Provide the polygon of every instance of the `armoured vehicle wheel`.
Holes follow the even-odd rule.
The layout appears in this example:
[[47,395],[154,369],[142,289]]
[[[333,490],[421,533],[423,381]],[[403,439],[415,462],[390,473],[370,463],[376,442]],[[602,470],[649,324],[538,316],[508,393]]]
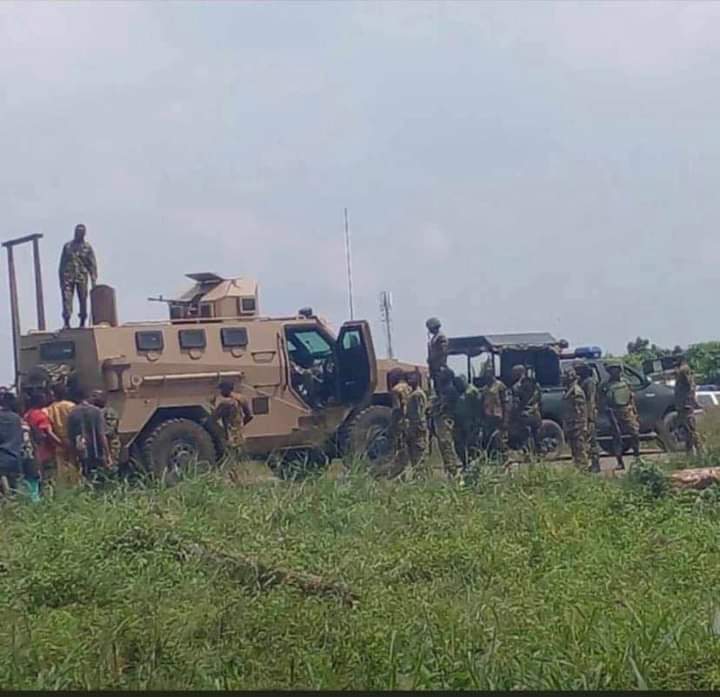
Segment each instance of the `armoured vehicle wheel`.
[[343,455],[346,466],[358,464],[366,468],[373,474],[377,475],[382,474],[392,464],[393,446],[390,429],[391,425],[392,410],[388,407],[377,405],[373,405],[355,415],[345,427],[347,435],[345,442],[346,446]]
[[554,459],[559,457],[565,445],[564,433],[562,427],[554,421],[550,420],[543,420],[539,430],[538,438],[542,457],[546,459]]
[[662,446],[667,452],[678,452],[685,450],[685,442],[687,435],[683,429],[678,427],[676,412],[670,412],[663,417],[658,429],[659,439]]
[[144,463],[150,473],[156,476],[162,476],[167,473],[173,474],[197,464],[205,464],[214,465],[216,461],[216,453],[214,444],[211,436],[204,428],[195,422],[188,419],[179,418],[165,421],[158,425],[144,440],[142,446],[142,452]]
[[268,460],[268,464],[274,475],[283,480],[297,481],[324,472],[330,461],[329,457],[321,450],[313,449],[296,449],[272,454]]

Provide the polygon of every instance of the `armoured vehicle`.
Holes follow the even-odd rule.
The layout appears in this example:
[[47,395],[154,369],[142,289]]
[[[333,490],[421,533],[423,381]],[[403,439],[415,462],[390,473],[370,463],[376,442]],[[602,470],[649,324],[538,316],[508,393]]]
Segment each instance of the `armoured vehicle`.
[[[477,384],[483,367],[490,362],[497,377],[510,386],[512,367],[517,364],[525,365],[534,376],[542,391],[542,412],[543,422],[541,437],[546,454],[551,457],[559,454],[565,444],[562,426],[562,372],[576,360],[582,359],[594,369],[599,386],[608,380],[608,375],[600,347],[583,347],[570,352],[568,341],[558,340],[549,333],[536,333],[481,335],[449,338],[449,354],[462,361],[469,378]],[[673,451],[680,449],[682,436],[675,428],[675,411],[673,390],[664,385],[651,382],[643,374],[624,364],[623,374],[635,393],[640,420],[641,439],[647,441],[659,440],[666,450]],[[601,409],[598,426],[599,445],[607,452],[612,452],[611,424]]]
[[166,321],[118,323],[113,288],[98,285],[91,294],[92,326],[85,328],[30,332],[20,338],[20,381],[23,388],[63,376],[88,388],[106,390],[109,403],[120,415],[119,434],[123,445],[121,461],[141,464],[156,474],[183,466],[192,461],[216,462],[223,447],[206,423],[210,410],[209,402],[222,378],[236,380],[236,390],[250,401],[255,417],[245,428],[246,450],[250,457],[265,458],[280,476],[324,467],[333,456],[370,458],[371,464],[383,462],[390,444],[387,436],[390,414],[385,376],[396,362],[376,360],[370,328],[366,321],[345,322],[337,333],[308,307],[289,317],[264,317],[259,314],[257,282],[242,278],[226,279],[211,273],[187,274],[195,285],[177,298],[150,298],[168,303],[169,317]]

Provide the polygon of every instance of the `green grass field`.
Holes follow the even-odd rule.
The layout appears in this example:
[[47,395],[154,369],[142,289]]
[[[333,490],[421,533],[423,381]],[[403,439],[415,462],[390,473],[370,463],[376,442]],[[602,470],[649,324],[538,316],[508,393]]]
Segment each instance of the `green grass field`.
[[[258,688],[454,689],[501,688],[720,688],[720,600],[718,593],[720,502],[715,493],[653,496],[638,483],[537,467],[511,476],[486,470],[474,485],[463,488],[440,481],[412,483],[375,482],[359,475],[297,484],[264,479],[250,483],[225,470],[187,480],[172,488],[116,489],[102,494],[71,492],[35,506],[17,502],[0,506],[0,608],[0,683],[5,688]],[[178,555],[178,545],[196,541],[215,551],[241,555],[344,582],[359,598],[354,608],[335,596],[310,594],[287,584],[262,589],[248,574],[237,576],[230,567]]]

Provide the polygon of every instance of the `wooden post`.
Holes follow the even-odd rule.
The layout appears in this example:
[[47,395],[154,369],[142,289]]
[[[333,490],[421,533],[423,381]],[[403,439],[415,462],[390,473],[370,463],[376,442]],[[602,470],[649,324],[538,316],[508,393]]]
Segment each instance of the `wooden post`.
[[38,328],[41,331],[46,331],[46,325],[41,268],[39,250],[39,237],[34,237],[32,241],[33,247],[33,254],[36,292],[36,301]]

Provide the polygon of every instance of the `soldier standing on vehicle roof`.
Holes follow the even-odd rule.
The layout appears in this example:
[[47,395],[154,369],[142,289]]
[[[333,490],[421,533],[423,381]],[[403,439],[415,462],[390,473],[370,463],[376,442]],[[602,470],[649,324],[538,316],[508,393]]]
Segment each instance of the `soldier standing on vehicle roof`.
[[483,385],[481,393],[481,408],[483,437],[482,442],[483,449],[487,452],[491,444],[491,439],[494,433],[497,433],[497,446],[504,460],[507,448],[507,435],[509,414],[507,389],[504,383],[496,378],[491,362],[488,363],[483,375]]
[[585,393],[578,383],[578,377],[574,369],[570,368],[563,376],[563,384],[566,389],[563,395],[563,424],[566,439],[570,447],[574,464],[579,467],[587,468],[587,430],[588,424],[587,405]]
[[451,478],[456,477],[459,464],[453,441],[454,413],[458,395],[453,383],[454,374],[452,370],[447,367],[443,367],[438,370],[436,381],[436,392],[432,399],[431,411],[434,425],[435,435],[437,439],[442,461],[446,474]]
[[426,327],[429,333],[428,350],[428,354],[427,361],[430,375],[434,387],[436,387],[437,379],[440,369],[447,368],[448,346],[448,340],[444,333],[441,332],[441,322],[437,317],[431,317],[426,322]]
[[400,368],[395,368],[388,372],[387,383],[391,398],[392,413],[391,418],[391,435],[393,446],[393,470],[399,474],[404,470],[408,462],[407,434],[408,430],[407,411],[408,401],[412,391],[406,380],[405,372]]
[[580,385],[585,395],[587,408],[587,442],[589,450],[591,464],[589,471],[595,473],[600,472],[600,452],[597,434],[598,404],[597,389],[597,381],[594,375],[594,371],[592,367],[586,363],[582,362],[577,362],[575,366],[575,370],[580,380]]
[[602,400],[608,416],[614,436],[614,450],[617,461],[616,469],[625,470],[623,455],[624,448],[622,434],[629,436],[631,445],[635,458],[639,458],[639,424],[632,389],[622,376],[622,366],[618,361],[605,364],[609,374],[609,380],[602,387]]
[[79,313],[80,327],[84,327],[87,317],[88,278],[94,289],[97,279],[97,266],[93,247],[85,240],[86,230],[85,225],[79,223],[75,228],[73,240],[65,244],[62,251],[59,268],[59,275],[62,297],[64,328],[69,328],[70,319],[73,307],[73,297],[77,293],[79,305]]
[[696,386],[694,378],[686,357],[681,351],[675,351],[677,369],[676,372],[674,394],[677,417],[677,425],[685,431],[685,442],[687,454],[701,455],[704,449],[702,441],[697,429],[695,414],[695,409],[699,408],[696,396]]
[[210,418],[211,423],[219,430],[226,450],[231,452],[236,458],[241,457],[244,446],[244,438],[243,429],[253,418],[253,413],[249,401],[244,397],[234,392],[235,386],[231,380],[224,380],[218,384],[219,393],[210,401],[213,408]]
[[527,375],[527,371],[524,365],[515,365],[512,369],[512,385],[511,389],[512,405],[510,415],[510,430],[520,436],[521,449],[529,450],[536,456],[539,452],[539,433],[542,422],[541,407],[542,398],[540,389],[535,380]]

